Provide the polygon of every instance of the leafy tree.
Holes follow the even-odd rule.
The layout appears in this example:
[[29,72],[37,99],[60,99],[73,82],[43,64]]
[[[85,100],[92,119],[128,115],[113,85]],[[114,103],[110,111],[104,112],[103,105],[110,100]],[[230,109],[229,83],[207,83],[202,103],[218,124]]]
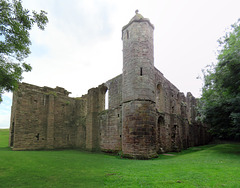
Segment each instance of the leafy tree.
[[29,10],[23,8],[21,0],[11,0],[13,1],[5,0],[0,0],[0,103],[2,100],[2,95],[4,91],[12,91],[17,88],[17,84],[22,78],[22,73],[25,72],[31,71],[31,66],[23,61],[31,53],[29,47],[31,44],[29,32],[35,23],[43,31],[48,21],[45,11],[41,11],[39,14],[35,11],[30,12]]
[[204,72],[204,85],[202,89],[202,96],[200,102],[200,111],[201,117],[203,121],[211,126],[210,130],[213,135],[219,138],[240,140],[240,18],[239,21],[232,25],[230,31],[223,37],[218,41],[220,50],[218,52],[217,64],[209,66]]

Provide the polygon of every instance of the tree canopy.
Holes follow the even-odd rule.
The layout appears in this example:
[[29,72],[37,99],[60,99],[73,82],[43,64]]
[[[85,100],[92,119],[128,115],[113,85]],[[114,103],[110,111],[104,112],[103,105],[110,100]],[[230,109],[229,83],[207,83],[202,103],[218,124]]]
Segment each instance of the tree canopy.
[[13,1],[5,0],[0,0],[0,103],[2,100],[2,95],[4,91],[12,91],[17,88],[18,82],[22,80],[22,73],[25,72],[31,71],[31,66],[23,61],[30,53],[30,46],[31,44],[29,31],[31,30],[34,24],[38,24],[37,25],[39,29],[43,30],[48,22],[47,13],[41,10],[39,14],[35,11],[32,11],[32,13],[27,9],[23,8],[21,0],[11,0]]
[[203,121],[211,126],[210,130],[213,135],[219,138],[228,139],[233,139],[240,140],[240,20],[234,24],[232,25],[230,31],[226,33],[226,35],[219,40],[219,48],[217,60],[217,64],[209,66],[204,72],[204,85],[202,89],[202,96],[200,102],[200,111],[201,117]]

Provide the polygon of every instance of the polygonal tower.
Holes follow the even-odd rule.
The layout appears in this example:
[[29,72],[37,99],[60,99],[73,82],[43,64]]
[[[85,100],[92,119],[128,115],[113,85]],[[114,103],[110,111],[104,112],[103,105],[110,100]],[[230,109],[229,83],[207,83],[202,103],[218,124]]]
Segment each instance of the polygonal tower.
[[156,123],[155,92],[154,56],[153,35],[154,26],[151,24],[150,20],[145,18],[136,11],[136,14],[122,30],[123,50],[123,67],[122,100],[122,148],[123,156],[134,158],[152,158],[157,156],[155,143],[156,139],[155,130]]

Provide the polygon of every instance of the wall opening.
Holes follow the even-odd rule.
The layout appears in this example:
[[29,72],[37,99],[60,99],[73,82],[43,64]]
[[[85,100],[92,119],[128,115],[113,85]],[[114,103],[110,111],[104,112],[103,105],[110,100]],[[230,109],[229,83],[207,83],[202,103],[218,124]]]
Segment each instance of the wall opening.
[[104,83],[100,89],[101,94],[100,101],[101,99],[100,104],[101,107],[100,108],[101,111],[106,110],[107,110],[109,105],[108,102],[109,98],[108,89],[106,85]]
[[143,74],[143,69],[144,68],[140,67],[140,76],[144,75]]
[[129,39],[130,38],[128,29],[126,32],[127,34],[127,39]]
[[39,140],[40,133],[39,135],[39,132],[36,136],[37,140]]
[[158,84],[157,87],[157,94],[160,94],[161,90],[161,84]]
[[163,127],[165,123],[164,117],[160,116],[159,117],[157,123],[157,127],[156,134],[157,132],[156,136],[157,140],[155,141],[157,141],[156,145],[157,143],[157,153],[159,153],[159,154],[163,152],[164,142],[163,144],[164,140],[163,141],[164,137],[164,131]]
[[106,111],[109,107],[109,91],[108,88],[105,94],[105,109]]
[[172,133],[171,137],[172,143],[172,149],[173,151],[177,151],[178,149],[176,140],[177,134],[177,129],[178,127],[175,123],[174,126],[172,128]]

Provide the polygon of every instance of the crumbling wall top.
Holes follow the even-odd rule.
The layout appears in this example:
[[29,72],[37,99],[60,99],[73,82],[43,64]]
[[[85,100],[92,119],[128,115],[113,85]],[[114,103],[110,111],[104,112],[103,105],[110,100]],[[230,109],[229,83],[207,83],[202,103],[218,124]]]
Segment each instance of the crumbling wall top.
[[23,88],[28,90],[32,90],[33,91],[47,94],[51,94],[62,95],[68,97],[68,95],[72,92],[69,92],[65,89],[57,86],[56,88],[51,88],[46,86],[42,87],[37,86],[30,84],[26,83],[22,82],[24,83],[19,83],[19,88]]

